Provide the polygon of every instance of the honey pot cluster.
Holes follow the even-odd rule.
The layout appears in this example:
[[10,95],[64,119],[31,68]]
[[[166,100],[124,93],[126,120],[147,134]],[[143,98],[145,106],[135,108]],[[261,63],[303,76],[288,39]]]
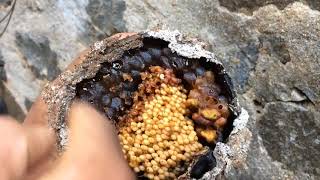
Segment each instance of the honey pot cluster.
[[[184,172],[195,156],[196,156],[204,150],[203,146],[198,140],[198,136],[205,139],[207,142],[212,143],[217,139],[216,128],[220,128],[224,126],[227,116],[227,112],[221,112],[221,106],[225,105],[217,102],[210,102],[214,100],[207,95],[203,91],[207,90],[205,86],[208,81],[212,81],[213,75],[209,72],[195,82],[195,89],[191,90],[188,97],[188,92],[182,85],[182,80],[177,78],[172,70],[163,68],[159,66],[151,66],[148,71],[141,73],[142,83],[139,85],[138,90],[134,95],[134,100],[133,105],[129,112],[120,119],[119,128],[119,136],[125,157],[133,169],[137,174],[141,173],[150,179],[175,179]],[[205,99],[204,104],[199,102]]]

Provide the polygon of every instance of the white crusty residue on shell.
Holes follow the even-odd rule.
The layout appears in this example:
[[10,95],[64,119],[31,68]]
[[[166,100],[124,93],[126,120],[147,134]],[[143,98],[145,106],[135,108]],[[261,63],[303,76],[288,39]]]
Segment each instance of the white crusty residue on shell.
[[207,59],[209,61],[214,62],[218,64],[221,64],[221,62],[217,60],[214,54],[204,49],[203,50],[202,43],[196,39],[192,39],[192,42],[186,41],[182,39],[184,39],[182,34],[177,30],[173,31],[167,30],[160,30],[158,31],[146,31],[142,33],[143,38],[144,37],[152,37],[157,39],[161,39],[165,41],[170,42],[169,43],[168,47],[174,52],[175,52],[179,55],[190,58],[199,58],[203,57]]
[[102,49],[103,45],[103,41],[97,41],[99,42],[95,42],[93,46],[93,50],[97,51]]
[[249,115],[247,111],[243,108],[241,108],[241,112],[239,116],[234,120],[233,125],[234,127],[230,135],[234,135],[235,134],[239,131],[246,127],[249,117]]

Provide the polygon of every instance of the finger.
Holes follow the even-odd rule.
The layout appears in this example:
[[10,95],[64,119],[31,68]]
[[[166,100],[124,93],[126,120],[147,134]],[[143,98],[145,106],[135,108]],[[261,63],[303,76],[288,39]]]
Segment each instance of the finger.
[[[26,179],[33,179],[35,178],[30,178],[31,176],[35,177],[39,175],[49,168],[48,158],[53,157],[48,154],[54,149],[54,139],[50,133],[47,128],[38,125],[34,126],[28,125],[30,126],[25,127],[19,123],[15,120],[9,117],[0,117],[0,135],[1,139],[0,146],[0,162],[6,163],[6,165],[0,167],[0,179],[21,179],[22,175]],[[29,172],[26,174],[24,173]]]
[[21,125],[15,120],[10,117],[2,116],[0,118],[0,135],[1,139],[0,146],[0,161],[2,164],[0,167],[0,179],[20,179],[25,171],[27,164],[27,142],[25,134]]
[[[68,150],[73,153],[81,153],[81,151],[92,151],[101,150],[105,151],[105,147],[111,146],[114,153],[121,157],[122,154],[121,149],[118,141],[117,134],[113,125],[102,115],[93,108],[87,104],[80,102],[76,102],[73,106],[69,115],[68,119],[68,123],[70,130],[70,145]],[[85,141],[88,146],[85,148],[78,149],[79,147],[83,147]]]
[[56,141],[54,131],[49,127],[47,115],[47,106],[43,100],[39,97],[33,104],[23,123],[24,130],[27,138],[28,146],[28,165],[27,163],[28,170],[28,174],[33,176],[37,176],[42,173],[46,170],[50,168],[55,158],[57,153],[56,146],[55,147]]
[[26,117],[24,121],[24,124],[28,124],[26,125],[33,124],[38,124],[48,126],[48,118],[47,116],[48,108],[46,104],[42,98],[40,97],[39,96],[33,104]]
[[50,128],[46,126],[42,125],[35,124],[31,125],[24,125],[24,130],[27,138],[28,148],[28,169],[33,170],[40,170],[45,168],[47,166],[43,163],[50,163],[54,160],[57,153],[55,135],[54,136],[54,131]]
[[63,155],[59,170],[63,177],[68,177],[71,179],[106,179],[108,176],[108,179],[133,179],[132,173],[123,156],[115,129],[111,122],[104,118],[105,117],[88,105],[80,102],[75,102],[72,107],[68,117],[69,137],[69,142],[66,151]]

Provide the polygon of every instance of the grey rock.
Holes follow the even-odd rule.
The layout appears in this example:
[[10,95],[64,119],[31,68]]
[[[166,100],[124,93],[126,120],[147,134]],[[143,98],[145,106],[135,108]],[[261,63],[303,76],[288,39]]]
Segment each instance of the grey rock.
[[262,140],[264,146],[268,152],[271,158],[275,161],[281,162],[291,170],[304,172],[310,174],[315,174],[319,175],[320,171],[320,159],[315,157],[320,157],[320,113],[315,110],[313,106],[303,105],[294,103],[278,102],[273,102],[267,104],[261,117],[258,122],[257,128]]
[[[25,117],[25,115],[19,104],[15,101],[15,98],[8,89],[3,83],[0,83],[0,91],[1,107],[2,108],[1,110],[2,112],[10,115],[14,115],[14,116],[17,120],[22,122]],[[4,110],[6,111],[3,111]]]
[[[287,122],[288,118],[288,114],[296,113],[299,117],[299,112],[294,110],[290,112],[283,109],[278,109],[275,111],[268,109],[269,110],[261,109],[253,105],[254,103],[250,103],[252,92],[246,92],[240,100],[241,104],[246,108],[251,116],[250,117],[248,126],[252,133],[252,137],[246,160],[241,163],[240,168],[236,166],[232,168],[226,175],[226,179],[258,179],[267,180],[271,179],[275,180],[286,179],[294,179],[298,180],[303,179],[318,179],[313,174],[298,170],[294,168],[290,168],[284,163],[276,159],[274,159],[271,153],[278,150],[279,151],[274,154],[281,153],[286,157],[291,153],[298,149],[271,149],[271,147],[263,141],[272,141],[276,144],[281,145],[293,143],[289,140],[279,141],[279,139],[283,139],[290,136],[290,133],[283,133],[282,136],[278,134],[281,133],[285,127],[279,128],[275,128],[273,125],[277,126],[277,121],[284,123],[290,123],[291,119]],[[275,103],[270,103],[270,106],[281,103],[284,106],[292,106],[297,107],[296,103],[286,102],[277,102]],[[295,164],[305,163],[305,160],[297,162],[292,159],[288,159],[290,163]],[[317,153],[320,151],[313,149],[311,153]],[[286,116],[280,118],[277,112],[281,111],[279,114]],[[299,143],[304,143],[304,141],[295,141]],[[315,113],[313,108],[310,114]],[[279,137],[275,137],[273,134],[279,135]],[[311,115],[311,117],[311,123],[313,120]],[[266,124],[272,125],[268,127]],[[293,122],[289,125],[292,126]],[[270,118],[267,121],[266,118]],[[314,139],[308,139],[311,141]],[[303,109],[308,111],[306,108]],[[269,103],[266,108],[269,106]],[[279,118],[272,118],[277,117]]]
[[123,20],[123,13],[126,9],[126,5],[125,1],[119,0],[121,1],[115,0],[90,0],[85,8],[89,18],[86,22],[86,27],[87,31],[82,35],[84,36],[80,39],[84,41],[89,45],[97,40],[101,40],[106,37],[119,32],[126,32],[125,22]]
[[267,0],[269,1],[263,0],[219,0],[220,4],[225,7],[229,9],[231,11],[243,12],[244,13],[253,14],[251,13],[261,7],[271,4],[272,4],[276,5],[279,9],[283,10],[286,6],[294,2],[302,2],[314,9],[320,10],[320,5],[319,1],[315,0],[280,0],[282,1],[276,0]]
[[61,73],[60,69],[57,65],[57,54],[53,51],[52,51],[50,47],[50,43],[47,37],[40,35],[33,34],[29,33],[19,33],[17,32],[15,36],[16,40],[15,41],[16,44],[23,56],[26,62],[25,62],[36,78],[40,79],[44,79],[53,80],[57,75]]
[[1,53],[1,50],[0,53],[0,79],[4,81],[6,81],[7,78],[6,77],[5,68],[4,67],[5,63],[3,59],[3,57]]
[[[201,39],[209,44],[208,49],[213,52],[222,62],[231,76],[240,96],[240,104],[247,109],[250,115],[247,127],[250,132],[239,135],[239,139],[230,142],[240,141],[242,137],[250,142],[247,155],[236,153],[240,158],[230,160],[236,163],[226,171],[225,177],[229,179],[320,179],[318,155],[319,157],[319,139],[320,79],[320,5],[318,0],[285,0],[281,1],[269,0],[207,0],[199,1],[183,0],[177,1],[131,0],[124,1],[108,0],[77,0],[63,1],[31,0],[29,1],[19,1],[7,32],[0,40],[0,47],[7,81],[3,83],[3,87],[14,103],[13,107],[21,110],[22,115],[27,112],[28,106],[33,102],[48,79],[52,79],[69,64],[76,55],[91,43],[117,32],[128,31],[138,31],[161,28],[165,29],[178,30],[184,34]],[[5,5],[6,0],[1,0],[0,5],[0,17],[5,14],[9,6]],[[16,112],[10,112],[17,116]]]
[[320,2],[316,0],[309,0],[308,3],[308,4],[311,8],[316,10],[320,10]]
[[[319,16],[319,12],[315,11],[308,12],[305,6],[301,6],[297,3],[283,11],[283,16],[275,16],[270,14],[274,14],[279,11],[271,6],[260,10],[256,15],[257,19],[265,18],[265,21],[259,21],[258,28],[264,35],[260,37],[261,45],[259,57],[255,73],[252,79],[252,86],[255,87],[255,92],[258,101],[262,102],[279,101],[294,101],[291,97],[292,91],[296,90],[307,97],[307,99],[315,104],[319,104],[320,92],[319,86],[320,82],[320,76],[319,72],[320,66],[320,60],[316,57],[320,56],[318,49],[320,33],[319,29],[320,25],[320,20],[312,17]],[[295,19],[291,19],[292,13],[296,13]],[[295,25],[297,29],[289,28]],[[273,24],[271,28],[269,24]]]
[[[53,79],[83,50],[88,47],[90,43],[119,31],[123,31],[125,27],[119,18],[121,15],[121,11],[125,11],[125,3],[116,1],[77,1],[61,1],[32,0],[28,1],[22,1],[16,4],[15,11],[12,17],[9,28],[1,39],[0,43],[0,47],[4,62],[7,80],[4,84],[12,95],[22,110],[23,114],[27,113],[27,107],[25,101],[27,99],[33,102],[39,94],[42,88],[48,81]],[[5,15],[9,7],[5,9],[0,9],[0,18]],[[98,37],[97,31],[89,31],[97,27],[102,35]],[[111,18],[114,22],[108,22]],[[111,4],[111,8],[106,4]],[[97,9],[100,5],[102,9]],[[19,115],[13,114],[17,117]]]
[[30,109],[33,103],[32,101],[26,98],[24,102],[25,105],[28,110]]

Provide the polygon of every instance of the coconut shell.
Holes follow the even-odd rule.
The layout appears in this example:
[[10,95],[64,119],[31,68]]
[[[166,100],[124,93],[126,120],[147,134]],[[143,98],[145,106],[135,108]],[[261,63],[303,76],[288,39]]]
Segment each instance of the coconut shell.
[[[234,126],[233,131],[228,133],[233,136],[243,129],[248,118],[245,110],[241,110],[236,97],[236,93],[231,82],[231,78],[226,72],[223,66],[214,54],[203,49],[204,44],[195,39],[190,39],[183,37],[178,31],[147,31],[140,33],[119,33],[96,43],[82,53],[68,66],[66,70],[62,73],[53,81],[46,85],[40,97],[34,104],[27,118],[43,122],[44,117],[50,126],[56,131],[58,149],[62,150],[68,140],[67,133],[67,127],[65,123],[65,118],[69,110],[70,106],[76,95],[76,85],[85,79],[93,78],[100,68],[102,63],[107,62],[113,62],[122,56],[128,50],[142,47],[144,38],[160,39],[169,43],[168,47],[174,52],[183,57],[195,59],[204,59],[215,64],[215,68],[213,71],[218,77],[221,88],[225,90],[228,97],[229,105],[234,121],[230,122],[230,127]],[[211,170],[211,175],[206,177],[217,177],[225,169],[226,159],[228,159],[228,145],[222,142],[217,144],[214,152],[207,150],[203,154],[213,153],[217,160],[216,167]],[[180,179],[190,179],[190,173],[198,158],[193,161],[188,170]]]

